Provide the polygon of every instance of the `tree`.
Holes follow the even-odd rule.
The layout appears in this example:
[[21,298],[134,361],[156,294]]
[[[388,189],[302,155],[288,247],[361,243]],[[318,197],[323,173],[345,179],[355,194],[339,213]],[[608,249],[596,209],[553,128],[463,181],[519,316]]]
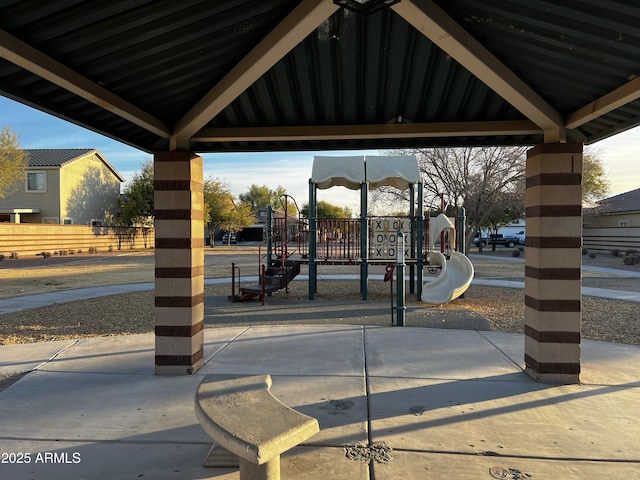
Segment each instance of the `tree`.
[[229,229],[229,227],[233,222],[233,217],[235,209],[234,199],[227,184],[216,178],[210,178],[205,181],[203,186],[205,210],[204,220],[208,228],[210,242],[210,246],[214,247],[214,237],[215,231],[219,228]]
[[153,225],[154,213],[154,179],[153,162],[150,159],[141,166],[141,172],[135,174],[130,183],[126,185],[124,192],[124,199],[121,203],[120,220],[122,224],[132,226],[149,226]]
[[21,181],[24,181],[26,169],[28,165],[28,159],[21,148],[18,139],[18,135],[6,125],[0,131],[0,198],[2,198],[16,189],[19,185]]
[[[317,204],[317,218],[351,218],[352,212],[350,208],[337,206],[325,201],[319,201]],[[302,208],[301,212],[303,216],[308,217],[309,215],[309,204],[305,203]]]
[[247,192],[238,196],[239,200],[244,203],[248,204],[252,212],[255,213],[260,209],[270,206],[276,209],[282,209],[280,197],[286,193],[285,189],[281,186],[278,186],[276,190],[271,190],[268,186],[264,185],[260,186],[252,184]]
[[593,207],[609,193],[610,189],[610,185],[603,165],[603,161],[600,157],[601,153],[598,149],[588,148],[583,152],[582,187],[582,195],[583,205],[589,207]]
[[[505,210],[505,195],[510,198],[509,203],[510,215],[517,217],[524,215],[524,190],[522,186],[525,176],[525,147],[497,147],[437,148],[392,152],[391,155],[416,155],[425,191],[425,203],[440,207],[440,196],[443,195],[449,205],[446,210],[449,215],[457,215],[459,207],[464,207],[469,225],[466,241],[468,245],[479,229],[490,225],[489,219],[494,215],[497,209]],[[374,192],[373,201],[394,206],[401,200],[407,202],[408,191],[400,191],[386,186]]]

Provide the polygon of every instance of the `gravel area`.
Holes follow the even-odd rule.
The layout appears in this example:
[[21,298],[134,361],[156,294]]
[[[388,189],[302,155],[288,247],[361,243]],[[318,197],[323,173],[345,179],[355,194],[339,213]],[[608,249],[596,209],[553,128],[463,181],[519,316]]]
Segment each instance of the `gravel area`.
[[[230,285],[210,286],[205,287],[205,323],[207,327],[239,325],[303,323],[389,325],[394,321],[389,284],[379,281],[369,281],[369,301],[360,301],[358,281],[327,281],[319,282],[316,300],[307,300],[307,281],[294,281],[289,292],[277,291],[262,307],[257,300],[237,303],[229,302]],[[41,341],[149,332],[154,329],[153,292],[147,291],[84,300],[0,316],[0,344],[30,343]],[[465,296],[447,305],[432,307],[417,301],[407,287],[407,301],[404,325],[420,327],[489,330],[523,333],[524,303],[522,290],[471,285]],[[585,339],[640,345],[640,304],[588,297],[584,297],[582,334]],[[524,264],[501,261],[500,256],[487,256],[487,261],[475,258],[477,277],[522,280]],[[231,261],[238,261],[249,276],[256,263],[254,251],[236,257],[219,251],[206,256],[206,269],[215,270],[215,274],[206,273],[207,278],[228,275]],[[640,279],[605,275],[608,288],[626,289],[631,286],[640,289]],[[112,261],[123,264],[129,284],[133,281],[131,261],[136,256]],[[64,282],[52,270],[44,272],[51,278],[58,278],[59,283],[49,286],[55,290],[64,287]],[[357,267],[336,267],[330,273],[357,273]],[[3,276],[4,270],[0,274],[0,286],[11,285],[11,275]],[[154,267],[147,254],[140,261],[148,268]],[[92,266],[78,261],[76,266],[81,271]],[[597,282],[598,273],[588,277],[589,281]],[[23,273],[32,268],[42,268],[38,265],[24,267]],[[93,286],[85,278],[83,286]],[[142,272],[145,279],[150,272]],[[26,278],[18,273],[15,278]],[[100,258],[100,264],[109,262]]]

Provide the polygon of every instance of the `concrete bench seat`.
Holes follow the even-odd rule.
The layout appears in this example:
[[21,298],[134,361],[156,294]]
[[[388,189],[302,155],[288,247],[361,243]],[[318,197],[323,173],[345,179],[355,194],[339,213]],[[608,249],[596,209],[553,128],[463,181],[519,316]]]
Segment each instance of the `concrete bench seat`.
[[280,402],[270,391],[272,381],[270,375],[253,376],[230,379],[220,375],[207,375],[201,382],[196,394],[195,403],[196,416],[204,430],[215,442],[205,461],[205,466],[239,466],[241,480],[280,480],[280,455],[319,432],[319,426],[317,420],[294,410]]

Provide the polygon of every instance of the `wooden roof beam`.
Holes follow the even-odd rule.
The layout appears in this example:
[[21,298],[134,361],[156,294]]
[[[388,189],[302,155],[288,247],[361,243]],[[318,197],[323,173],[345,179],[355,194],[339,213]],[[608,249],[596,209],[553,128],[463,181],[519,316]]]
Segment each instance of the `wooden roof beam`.
[[566,141],[566,131],[563,117],[510,69],[499,60],[431,0],[402,0],[399,4],[392,5],[392,9],[432,42],[444,51],[543,130],[546,143]]
[[500,136],[533,135],[542,134],[541,129],[531,121],[521,121],[471,122],[415,123],[364,125],[332,125],[277,127],[217,128],[205,128],[196,133],[191,140],[195,142],[235,142],[325,140],[351,140],[385,138],[421,138],[471,136]]
[[0,56],[13,63],[68,91],[89,101],[163,138],[170,138],[169,128],[163,122],[68,67],[18,39],[4,30],[0,30]]
[[566,128],[571,129],[576,128],[590,121],[608,113],[624,105],[640,98],[640,77],[636,77],[631,81],[593,101],[568,116],[566,122]]
[[332,0],[304,0],[278,25],[222,79],[176,123],[171,142],[171,148],[178,149],[188,149],[191,137],[232,102],[296,46],[332,15],[339,7],[333,4]]

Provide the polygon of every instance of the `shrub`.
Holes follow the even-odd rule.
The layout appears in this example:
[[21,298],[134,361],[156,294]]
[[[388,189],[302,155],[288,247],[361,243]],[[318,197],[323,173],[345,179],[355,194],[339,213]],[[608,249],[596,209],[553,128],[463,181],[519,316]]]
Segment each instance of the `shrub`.
[[2,254],[0,254],[0,261],[4,260],[5,256]]
[[513,250],[512,253],[512,257],[520,257],[521,253],[521,251],[519,250]]
[[626,256],[622,258],[625,265],[633,265],[639,262],[637,261],[638,257],[630,256]]
[[583,247],[582,250],[582,255],[587,255],[589,253],[588,249]]
[[590,254],[589,252],[589,257],[592,258],[596,258],[596,254],[595,252],[591,252]]
[[11,252],[10,254],[10,258],[13,259],[18,259],[19,257],[19,256],[18,252]]
[[615,257],[619,257],[620,255],[620,250],[618,249],[612,249],[611,251],[611,255]]

